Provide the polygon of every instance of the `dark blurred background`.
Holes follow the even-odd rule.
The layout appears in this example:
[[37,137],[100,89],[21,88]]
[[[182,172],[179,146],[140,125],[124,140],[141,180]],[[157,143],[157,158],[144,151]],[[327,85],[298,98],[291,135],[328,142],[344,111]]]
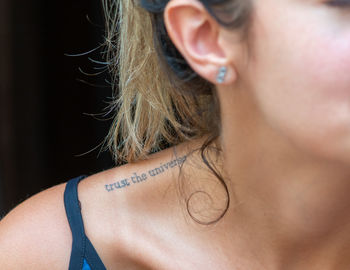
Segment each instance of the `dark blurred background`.
[[102,113],[111,95],[111,89],[105,81],[109,75],[88,76],[79,71],[80,67],[84,72],[93,73],[97,72],[96,68],[104,66],[89,61],[89,57],[101,61],[101,50],[81,57],[69,57],[64,54],[79,54],[97,47],[103,42],[103,15],[100,0],[51,1],[41,0],[22,1],[18,0],[0,0],[0,217],[16,205],[37,192],[81,174],[91,174],[112,167],[113,163],[108,152],[99,153],[101,143],[106,135],[111,122],[110,120],[100,121],[88,115]]

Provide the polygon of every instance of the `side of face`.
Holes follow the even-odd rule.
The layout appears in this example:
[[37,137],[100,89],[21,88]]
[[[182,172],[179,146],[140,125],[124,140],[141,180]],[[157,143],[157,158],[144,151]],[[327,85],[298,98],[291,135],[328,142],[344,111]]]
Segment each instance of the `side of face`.
[[343,162],[350,164],[350,4],[346,7],[333,7],[326,4],[324,0],[265,0],[255,2],[255,13],[253,29],[254,40],[253,45],[254,56],[247,69],[251,94],[256,98],[257,104],[265,119],[272,127],[292,141],[298,146],[318,156]]
[[[217,85],[221,105],[228,104],[223,112],[226,124],[229,117],[237,112],[228,100],[232,99],[237,87],[251,99],[261,118],[278,134],[309,154],[325,159],[350,164],[350,0],[348,6],[339,7],[327,5],[326,0],[255,0],[248,49],[246,45],[238,42],[239,36],[235,32],[226,30],[215,22],[198,0],[172,0],[168,4],[164,14],[166,27],[172,41],[195,71],[204,78],[214,83],[220,66],[229,66],[224,84]],[[250,104],[243,108],[245,116],[251,109]]]

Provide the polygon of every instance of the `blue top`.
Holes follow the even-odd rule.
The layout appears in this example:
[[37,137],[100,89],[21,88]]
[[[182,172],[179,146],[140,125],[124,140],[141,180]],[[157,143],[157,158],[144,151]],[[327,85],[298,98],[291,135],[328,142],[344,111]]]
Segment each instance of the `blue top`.
[[78,197],[77,184],[87,176],[80,176],[71,180],[67,182],[64,194],[64,203],[67,216],[68,220],[72,233],[72,249],[70,259],[69,270],[106,270],[106,268],[101,260],[92,244],[86,235],[84,230],[84,226],[81,213],[81,206]]

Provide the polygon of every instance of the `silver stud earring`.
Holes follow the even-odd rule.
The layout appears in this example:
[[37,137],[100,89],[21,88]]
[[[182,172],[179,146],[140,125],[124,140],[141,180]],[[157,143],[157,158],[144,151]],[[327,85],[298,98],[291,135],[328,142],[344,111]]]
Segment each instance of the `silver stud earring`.
[[220,68],[218,73],[217,78],[216,77],[218,83],[223,83],[225,79],[225,77],[227,73],[227,67],[224,66]]

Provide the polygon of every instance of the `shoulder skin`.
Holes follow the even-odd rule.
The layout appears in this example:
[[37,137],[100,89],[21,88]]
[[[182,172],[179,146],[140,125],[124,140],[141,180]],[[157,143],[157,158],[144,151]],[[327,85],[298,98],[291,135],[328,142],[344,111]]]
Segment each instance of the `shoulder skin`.
[[69,226],[67,222],[63,201],[63,195],[65,183],[46,190],[35,195],[19,205],[0,221],[0,269],[6,270],[27,269],[38,269],[68,269],[72,238]]

